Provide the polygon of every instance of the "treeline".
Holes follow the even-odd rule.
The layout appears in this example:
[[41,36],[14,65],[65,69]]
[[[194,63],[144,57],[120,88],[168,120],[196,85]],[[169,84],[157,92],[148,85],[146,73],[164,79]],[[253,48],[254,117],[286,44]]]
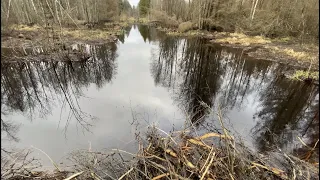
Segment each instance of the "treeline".
[[18,24],[44,24],[53,23],[61,25],[78,23],[79,21],[83,21],[87,23],[93,23],[103,21],[119,20],[121,16],[132,16],[133,10],[128,0],[2,0],[1,3],[1,25]]
[[148,17],[154,20],[162,21],[162,23],[168,22],[168,26],[178,26],[179,23],[190,21],[199,29],[211,30],[218,27],[223,28],[224,31],[239,31],[252,34],[253,35],[265,35],[273,37],[282,36],[293,36],[298,37],[309,36],[318,37],[319,27],[319,0],[307,0],[303,1],[293,0],[187,0],[140,0],[139,5],[139,9],[140,17]]

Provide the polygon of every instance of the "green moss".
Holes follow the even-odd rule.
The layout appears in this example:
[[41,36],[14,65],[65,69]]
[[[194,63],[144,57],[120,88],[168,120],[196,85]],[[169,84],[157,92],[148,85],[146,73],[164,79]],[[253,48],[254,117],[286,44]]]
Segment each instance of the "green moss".
[[306,71],[298,70],[289,78],[302,81],[308,78],[315,79],[313,80],[318,80],[319,78],[319,72],[317,71],[310,72]]

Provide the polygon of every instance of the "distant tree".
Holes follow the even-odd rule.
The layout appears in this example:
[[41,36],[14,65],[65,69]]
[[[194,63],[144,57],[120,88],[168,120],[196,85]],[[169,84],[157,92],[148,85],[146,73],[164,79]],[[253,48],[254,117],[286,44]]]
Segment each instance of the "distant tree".
[[139,15],[142,17],[146,16],[148,14],[150,6],[150,0],[140,0],[138,4],[139,11]]

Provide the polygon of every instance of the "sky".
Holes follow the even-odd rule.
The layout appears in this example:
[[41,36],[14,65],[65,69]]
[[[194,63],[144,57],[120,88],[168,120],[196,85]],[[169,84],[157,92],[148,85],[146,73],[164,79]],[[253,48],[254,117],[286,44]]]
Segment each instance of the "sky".
[[132,5],[137,6],[138,4],[139,0],[128,0],[131,5],[134,6]]

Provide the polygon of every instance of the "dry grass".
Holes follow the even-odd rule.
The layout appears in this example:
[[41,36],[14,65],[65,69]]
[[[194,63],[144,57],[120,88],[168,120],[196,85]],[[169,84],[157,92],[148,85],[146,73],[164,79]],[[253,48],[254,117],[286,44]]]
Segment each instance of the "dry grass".
[[171,28],[157,27],[157,29],[161,31],[166,32],[167,35],[174,36],[190,37],[195,36],[202,36],[206,35],[206,33],[202,31],[196,30],[191,30],[186,32],[182,32],[176,31],[177,30]]
[[265,46],[269,49],[274,53],[280,53],[293,58],[302,61],[306,61],[310,62],[311,60],[316,59],[315,54],[310,52],[304,51],[297,51],[292,48],[283,48],[275,46]]
[[[222,43],[235,44],[239,44],[245,46],[261,44],[265,44],[272,43],[270,42],[272,41],[267,38],[260,36],[248,36],[244,34],[240,33],[230,33],[227,37],[221,38],[219,38],[216,42]],[[225,35],[227,34],[223,33],[220,33],[220,35],[226,36]],[[218,34],[219,36],[219,32]]]
[[188,21],[189,22],[184,22],[179,24],[178,29],[179,32],[186,32],[192,29],[194,26],[192,22]]
[[76,28],[66,27],[62,27],[56,26],[46,29],[37,25],[32,26],[20,25],[12,25],[9,30],[1,32],[3,37],[2,44],[3,47],[14,47],[19,46],[23,44],[32,46],[37,45],[47,45],[49,41],[51,43],[64,42],[71,43],[75,41],[95,42],[99,42],[103,43],[115,40],[117,35],[120,35],[125,32],[123,29],[123,27],[129,26],[129,23],[125,21],[126,22],[114,22],[106,23],[105,27],[101,27],[93,29],[89,29],[83,25],[80,25]]
[[67,29],[63,29],[62,33],[65,35],[70,36],[77,39],[90,40],[101,39],[105,40],[109,39],[112,34],[114,34],[114,32],[107,31],[101,30],[95,30],[83,29],[71,30]]
[[270,57],[282,57],[286,59],[294,59],[298,61],[302,61],[309,62],[313,61],[317,59],[318,45],[312,44],[308,44],[300,45],[293,39],[289,37],[285,37],[271,40],[262,36],[248,36],[244,34],[240,33],[227,33],[224,32],[215,34],[216,39],[214,42],[233,45],[234,46],[247,47],[259,45],[261,47],[269,53]]
[[38,25],[29,26],[25,25],[13,25],[8,28],[10,29],[15,29],[21,31],[37,31],[42,28],[43,27],[41,27]]

